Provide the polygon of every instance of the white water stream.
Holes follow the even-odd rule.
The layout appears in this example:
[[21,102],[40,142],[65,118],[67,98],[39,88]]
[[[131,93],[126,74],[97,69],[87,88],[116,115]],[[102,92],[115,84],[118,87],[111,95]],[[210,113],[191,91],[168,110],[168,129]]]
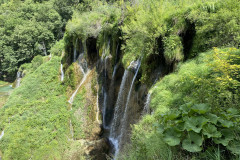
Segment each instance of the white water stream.
[[123,94],[124,92],[125,86],[127,79],[127,78],[129,74],[129,70],[126,69],[124,72],[124,73],[120,87],[120,88],[117,99],[116,106],[115,106],[113,122],[111,127],[109,139],[112,144],[114,147],[115,152],[114,156],[115,158],[117,154],[119,149],[118,136],[116,132],[117,132],[117,128],[119,125],[119,123],[121,120],[119,116],[121,111],[120,110],[121,105],[122,101]]
[[[129,103],[131,96],[132,91],[134,83],[141,65],[141,61],[139,59],[137,62],[136,68],[137,66],[136,71],[134,77],[133,77],[129,91],[127,95],[127,99],[126,103],[127,104],[122,104],[124,91],[126,86],[127,78],[128,77],[130,72],[129,70],[134,64],[134,62],[132,62],[128,68],[128,69],[125,70],[120,87],[120,88],[116,104],[114,112],[114,117],[113,122],[111,128],[110,135],[109,139],[113,146],[115,151],[114,155],[115,159],[118,154],[119,150],[119,144],[121,141],[123,134],[124,131],[127,125],[127,118],[128,114],[127,114],[129,107]],[[124,105],[124,108],[123,117],[120,117],[121,114],[120,107],[122,107],[122,105]],[[117,128],[121,126],[120,135],[117,135]]]
[[77,46],[78,39],[77,37],[75,44],[74,49],[73,62],[75,62],[77,58],[77,50],[76,46]]
[[17,79],[15,88],[18,88],[20,86],[21,80],[21,72],[19,70],[17,73]]
[[68,102],[71,104],[72,104],[77,93],[79,89],[83,84],[86,80],[87,77],[89,73],[88,71],[85,75],[84,73],[84,76],[82,80],[75,91],[70,98]]
[[64,75],[63,66],[61,63],[61,81],[65,80],[64,79]]
[[4,130],[3,130],[0,136],[0,141],[4,135]]
[[143,114],[149,114],[150,112],[150,107],[151,97],[151,93],[148,93],[144,107],[143,112]]

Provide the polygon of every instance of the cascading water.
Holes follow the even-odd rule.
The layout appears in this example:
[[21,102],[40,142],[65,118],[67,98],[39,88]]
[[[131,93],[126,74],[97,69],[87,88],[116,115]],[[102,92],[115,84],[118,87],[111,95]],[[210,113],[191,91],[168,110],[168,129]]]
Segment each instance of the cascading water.
[[[84,53],[86,52],[84,52],[80,54],[78,59],[78,63],[81,71],[83,73],[83,77],[80,83],[77,88],[74,92],[70,98],[68,102],[71,104],[71,106],[70,110],[72,110],[72,105],[73,102],[75,97],[78,92],[78,91],[82,85],[83,85],[87,78],[89,73],[88,68],[87,62],[84,58]],[[70,131],[73,141],[74,139],[74,129],[70,118]],[[76,46],[74,49],[74,63],[76,60]],[[77,43],[77,38],[76,40],[76,45]]]
[[78,39],[77,37],[75,44],[74,49],[73,62],[75,62],[77,58],[77,50],[76,46],[77,46]]
[[[121,142],[122,141],[123,133],[125,129],[128,124],[127,120],[128,114],[127,114],[129,106],[129,102],[130,100],[133,87],[133,86],[139,70],[140,69],[141,61],[139,60],[138,59],[137,63],[132,62],[128,68],[128,69],[125,70],[121,84],[117,100],[115,107],[114,113],[114,117],[111,128],[109,139],[114,148],[115,152],[114,153],[114,157],[116,157],[119,151]],[[136,70],[135,74],[131,82],[129,90],[128,91],[127,83],[127,79],[129,76],[130,70],[129,72],[130,68],[135,68]],[[125,99],[124,95],[127,95],[127,99]]]
[[120,114],[121,116],[121,109],[120,111],[121,106],[123,106],[124,101],[124,97],[123,95],[126,87],[125,85],[127,81],[127,77],[129,76],[129,70],[126,69],[124,73],[120,87],[119,93],[118,94],[117,101],[115,106],[114,115],[113,121],[111,127],[109,139],[112,144],[115,151],[115,157],[119,150],[118,137],[117,130],[120,125],[121,119]]
[[150,113],[150,107],[151,97],[151,93],[148,93],[144,107],[143,112],[143,114],[146,114]]
[[84,73],[84,76],[82,80],[77,88],[70,98],[68,102],[71,104],[72,104],[77,93],[80,87],[82,86],[86,79],[89,73],[88,71],[85,75]]
[[61,63],[61,81],[65,80],[64,79],[64,75],[63,66]]
[[19,72],[18,70],[17,75],[16,87],[17,89],[20,85],[21,79],[21,75],[22,75],[20,71]]
[[68,102],[71,104],[72,104],[77,93],[79,89],[85,81],[89,73],[86,60],[84,58],[84,53],[85,52],[81,53],[78,59],[79,59],[79,65],[81,72],[82,70],[83,76],[82,80],[75,91],[70,98]]
[[112,76],[112,80],[114,83],[114,80],[118,66],[119,66],[117,62],[118,60],[118,50],[119,44],[118,42],[116,49],[116,53],[115,64]]
[[107,103],[107,98],[108,100],[107,96],[107,92],[103,89],[105,88],[102,88],[103,92],[103,97],[104,95],[103,99],[104,97],[103,106],[102,114],[103,116],[103,125],[104,129],[109,129],[109,128],[106,124],[106,117]]
[[[131,97],[132,89],[136,78],[141,65],[141,61],[139,59],[137,62],[137,69],[135,73],[134,77],[131,83],[130,89],[128,95],[126,104],[124,112],[124,115],[122,121],[123,121],[121,129],[121,133],[119,139],[121,143],[122,137],[128,122],[127,119],[128,114],[127,114],[129,106],[129,102]],[[133,62],[130,64],[130,68],[131,66],[131,64],[135,62]]]
[[0,141],[4,135],[4,130],[3,130],[0,136]]
[[[103,119],[103,128],[106,129],[110,129],[108,125],[107,127],[106,120],[107,105],[108,95],[107,91],[103,88],[102,87],[103,97],[103,107],[102,111]],[[107,60],[108,56],[107,58],[106,54],[109,50],[110,52],[110,40],[109,38],[106,49],[103,51],[102,55],[101,60],[104,64],[104,84],[106,87],[107,83]]]

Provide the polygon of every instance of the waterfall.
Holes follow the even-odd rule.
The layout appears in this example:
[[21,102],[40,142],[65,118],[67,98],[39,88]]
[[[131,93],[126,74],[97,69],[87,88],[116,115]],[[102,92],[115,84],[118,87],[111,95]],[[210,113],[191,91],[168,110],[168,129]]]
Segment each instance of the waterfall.
[[21,78],[21,72],[19,71],[17,72],[17,76],[16,87],[14,88],[18,88],[20,86]]
[[61,81],[65,80],[64,79],[64,75],[63,66],[61,63]]
[[116,71],[118,67],[117,63],[114,67],[114,68],[113,72],[112,77],[113,82],[116,74]]
[[4,135],[4,130],[3,130],[0,136],[0,141]]
[[72,104],[77,93],[80,87],[82,86],[86,79],[89,73],[88,71],[85,75],[84,73],[84,76],[82,80],[77,88],[70,98],[68,102],[71,104]]
[[[130,66],[125,70],[120,87],[117,100],[115,107],[114,114],[114,116],[111,128],[110,133],[109,139],[115,150],[114,157],[116,157],[119,151],[120,146],[119,145],[123,136],[123,133],[127,125],[127,114],[129,106],[129,102],[130,100],[133,87],[134,83],[141,65],[141,61],[139,60],[138,59],[136,66],[133,65],[135,65],[134,62],[131,62]],[[126,87],[127,79],[129,76],[130,71],[128,70],[133,67],[136,68],[136,71],[131,83],[129,91],[128,90],[127,91],[128,87]],[[125,102],[124,94],[128,95],[127,96],[127,98]],[[120,130],[120,135],[119,132],[119,128]],[[123,108],[123,112],[122,110],[121,108]]]
[[44,53],[45,56],[47,56],[47,52],[46,47],[44,41],[42,43],[42,47],[39,48],[42,49]]
[[77,37],[75,44],[74,49],[73,62],[75,62],[77,58],[77,47],[76,49],[77,45],[78,38]]
[[84,76],[83,77],[83,78],[75,91],[70,98],[68,102],[71,104],[72,104],[77,93],[79,89],[85,81],[89,73],[87,63],[85,59],[84,58],[84,53],[85,52],[81,53],[78,59],[79,59],[79,65],[80,69],[82,72]]
[[[120,141],[122,140],[123,132],[124,132],[127,125],[127,121],[128,123],[127,118],[128,114],[127,113],[129,107],[129,103],[131,96],[133,86],[139,70],[141,65],[141,61],[139,59],[137,62],[137,69],[135,73],[134,77],[131,83],[130,89],[128,95],[126,104],[124,112],[124,115],[122,121],[123,119],[123,122],[120,135]],[[133,62],[129,65],[131,66],[131,65]]]
[[120,115],[121,111],[120,108],[124,102],[123,97],[124,97],[123,94],[125,89],[125,85],[127,81],[127,77],[129,76],[129,70],[126,69],[123,76],[119,91],[116,104],[115,106],[114,115],[113,121],[111,126],[110,135],[109,139],[113,146],[115,150],[115,156],[117,152],[118,153],[119,146],[118,141],[117,129],[120,125],[121,118]]
[[117,60],[118,58],[118,48],[119,44],[118,42],[116,49],[116,55],[115,64],[112,76],[112,81],[114,81],[115,76],[117,68],[118,68]]
[[88,71],[88,66],[87,62],[84,58],[85,52],[84,52],[80,53],[80,54],[78,58],[78,63],[80,67],[81,72],[84,74]]
[[106,119],[107,105],[107,100],[108,100],[107,96],[108,98],[107,93],[104,89],[103,87],[102,89],[104,98],[103,96],[104,99],[103,104],[102,116],[103,114],[103,125],[104,129],[109,129],[109,128],[106,124]]
[[50,52],[49,57],[51,61],[52,58],[52,54]]
[[144,107],[143,112],[143,114],[146,114],[150,113],[150,107],[151,97],[151,93],[148,93]]
[[[103,107],[102,111],[103,127],[105,129],[109,129],[109,128],[106,123],[106,119],[107,107],[108,94],[106,90],[107,89],[102,88],[103,96]],[[110,47],[110,40],[109,38],[106,49],[104,49],[104,52],[102,54],[101,60],[104,64],[104,84],[106,87],[107,83],[107,75],[108,77],[107,70],[107,59],[108,57],[106,55],[107,51],[109,51]]]

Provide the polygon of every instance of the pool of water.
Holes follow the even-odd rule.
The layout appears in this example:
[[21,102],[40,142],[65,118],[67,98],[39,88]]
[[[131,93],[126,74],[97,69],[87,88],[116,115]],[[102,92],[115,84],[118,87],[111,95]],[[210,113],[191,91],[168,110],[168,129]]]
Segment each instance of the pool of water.
[[0,86],[0,96],[10,95],[8,94],[13,90],[12,86],[8,84],[9,85],[6,85]]

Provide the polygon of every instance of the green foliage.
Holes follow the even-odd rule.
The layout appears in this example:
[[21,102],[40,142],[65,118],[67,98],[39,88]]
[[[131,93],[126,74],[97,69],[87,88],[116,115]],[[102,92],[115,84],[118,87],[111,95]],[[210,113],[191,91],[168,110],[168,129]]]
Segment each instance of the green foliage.
[[[61,38],[63,34],[62,32],[63,22],[70,19],[72,6],[75,2],[69,1],[64,2],[57,0],[41,1],[41,3],[36,3],[40,1],[26,0],[28,1],[9,1],[5,3],[0,6],[0,48],[1,51],[0,56],[1,61],[0,66],[1,74],[5,76],[0,77],[2,80],[4,79],[12,82],[15,77],[17,71],[21,64],[31,61],[34,56],[39,55],[49,54],[50,47],[55,43],[55,41]],[[64,16],[62,20],[61,15]]]
[[74,139],[82,139],[86,136],[84,131],[87,129],[83,127],[85,126],[82,124],[87,122],[83,122],[87,120],[84,117],[84,113],[85,113],[84,109],[86,105],[86,101],[85,96],[86,98],[86,92],[85,88],[81,90],[81,92],[77,94],[74,100],[72,107],[72,117],[71,115],[72,122],[74,133]]
[[65,41],[61,40],[57,42],[51,47],[50,53],[51,51],[51,54],[58,56],[61,56],[64,50],[64,42]]
[[66,28],[67,30],[67,34],[71,35],[78,36],[80,39],[85,40],[89,37],[97,37],[100,33],[104,31],[110,33],[111,33],[112,29],[116,26],[120,15],[120,11],[117,7],[113,5],[109,5],[105,3],[100,1],[97,1],[93,4],[96,6],[92,6],[92,10],[89,12],[84,12],[78,11],[80,12],[74,12],[72,20],[68,23]]
[[[145,150],[137,151],[131,151],[136,157],[147,154],[147,151],[152,149],[152,146],[161,147],[163,142],[168,145],[170,150],[174,155],[178,155],[178,159],[188,156],[198,159],[205,157],[205,159],[211,159],[212,157],[225,159],[229,157],[233,159],[239,156],[238,150],[240,141],[239,137],[240,131],[239,124],[240,118],[239,106],[240,102],[239,89],[239,80],[240,53],[239,49],[225,48],[227,49],[215,49],[210,52],[200,54],[196,59],[187,62],[181,65],[179,65],[176,72],[166,76],[151,89],[151,106],[154,111],[154,115],[149,115],[133,128],[133,137],[137,135],[141,136],[152,132],[162,138],[152,144],[145,146]],[[136,143],[140,146],[148,141],[149,136],[141,140],[141,144],[137,139],[132,139],[132,144]],[[140,127],[142,129],[141,134],[136,128]],[[151,120],[145,125],[146,118]],[[134,146],[130,149],[137,149]],[[160,150],[160,154],[164,154]],[[145,127],[149,128],[146,131]]]
[[142,80],[145,80],[148,75],[155,67],[149,69],[149,65],[143,65],[148,62],[148,57],[152,54],[163,54],[168,64],[175,63],[181,61],[185,58],[192,57],[201,52],[206,51],[214,47],[228,46],[233,47],[239,47],[240,20],[239,11],[240,2],[236,0],[220,1],[212,0],[208,1],[194,0],[185,0],[179,1],[171,0],[167,1],[161,0],[154,0],[150,1],[146,0],[141,0],[134,5],[126,3],[123,9],[123,13],[126,17],[122,26],[121,27],[123,34],[123,38],[125,42],[121,49],[124,51],[123,62],[125,66],[129,65],[131,61],[143,57],[143,64],[142,66],[143,76]]
[[22,72],[22,75],[26,75],[31,73],[35,71],[39,66],[43,64],[43,57],[39,55],[37,56],[35,56],[31,62],[32,63],[26,63],[20,66],[22,67],[18,68],[20,69],[18,70]]
[[125,151],[123,152],[124,154],[119,155],[119,159],[133,160],[144,159],[152,160],[159,159],[164,159],[162,160],[169,159],[173,159],[174,156],[172,151],[168,145],[166,145],[162,139],[162,136],[160,136],[154,132],[151,128],[151,124],[154,123],[154,118],[149,116],[145,117],[144,118],[139,125],[134,125],[133,127],[132,138],[131,136],[132,144],[129,146],[125,146]]
[[[190,152],[197,152],[201,151],[203,147],[208,148],[207,143],[204,143],[204,147],[203,145],[203,141],[207,141],[207,139],[213,140],[217,144],[221,144],[227,146],[230,141],[238,141],[238,137],[236,137],[231,133],[236,133],[240,129],[236,122],[238,122],[240,119],[235,117],[230,116],[228,112],[223,112],[219,115],[213,114],[214,112],[208,106],[204,104],[200,104],[192,105],[186,104],[188,105],[182,105],[179,110],[173,110],[164,115],[160,119],[161,128],[163,136],[163,140],[170,146],[175,146],[180,144],[180,140],[182,140],[182,147],[186,150]],[[215,117],[217,122],[208,119],[210,116]],[[239,117],[238,113],[236,116]],[[156,130],[159,131],[159,129]]]
[[[78,49],[83,50],[81,47],[83,47],[85,52],[87,52],[86,46],[86,42],[88,38],[92,38],[96,39],[97,43],[96,45],[99,51],[99,55],[102,56],[102,55],[106,56],[111,53],[111,49],[115,54],[116,42],[119,37],[117,35],[119,30],[118,26],[121,14],[120,9],[115,3],[111,4],[101,1],[90,1],[83,3],[88,6],[82,6],[74,12],[72,20],[67,23],[66,29],[66,33],[64,37],[65,43],[65,49],[67,52],[67,54],[72,53],[72,48],[73,46]],[[75,44],[76,39],[82,42],[83,46],[79,46],[78,44]],[[110,48],[111,44],[112,48]],[[115,45],[115,49],[114,46],[112,46]]]
[[[0,148],[3,154],[3,159],[60,159],[67,145],[67,136],[69,133],[69,125],[68,121],[70,116],[67,109],[67,98],[64,94],[64,89],[59,81],[59,76],[60,58],[54,56],[51,60],[41,65],[34,71],[30,74],[28,74],[22,79],[21,86],[13,91],[4,107],[0,109],[0,130],[4,130],[5,134],[0,143]],[[35,57],[33,66],[38,65],[42,62],[42,57]]]
[[183,48],[180,37],[175,35],[171,35],[170,37],[165,37],[163,41],[164,43],[164,50],[165,48],[164,55],[167,62],[168,63],[170,63],[174,61],[174,60],[177,61],[181,61],[183,58]]

